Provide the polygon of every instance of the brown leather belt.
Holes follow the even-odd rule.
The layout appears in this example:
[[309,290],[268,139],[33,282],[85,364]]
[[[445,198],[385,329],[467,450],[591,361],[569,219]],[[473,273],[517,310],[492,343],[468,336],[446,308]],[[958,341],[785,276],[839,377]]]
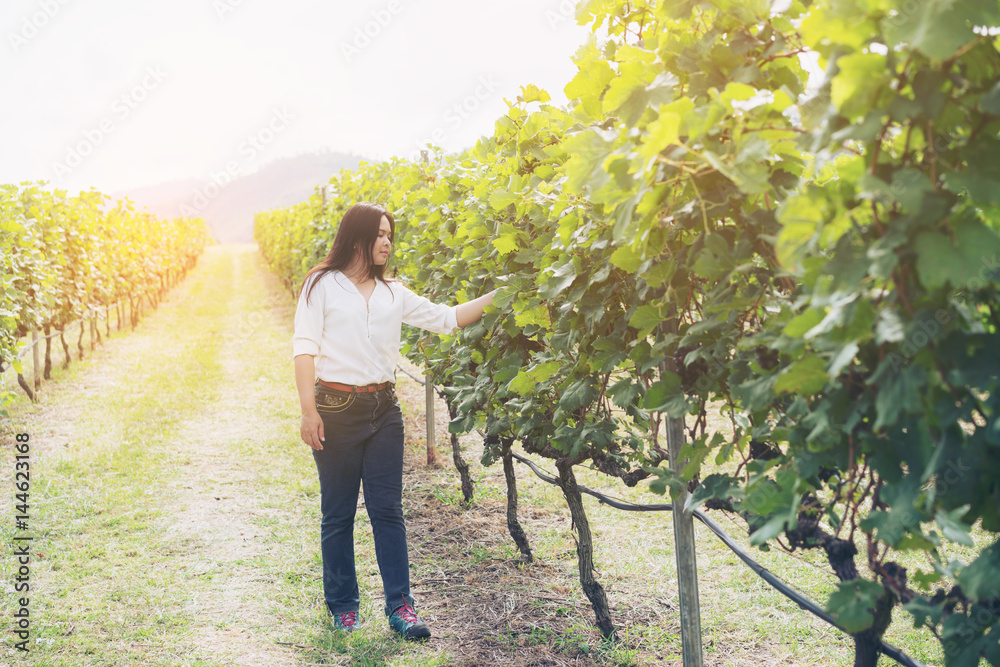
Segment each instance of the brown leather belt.
[[361,386],[318,380],[319,384],[323,386],[331,389],[353,393],[373,393],[393,386],[392,382],[388,381],[376,384],[375,383]]

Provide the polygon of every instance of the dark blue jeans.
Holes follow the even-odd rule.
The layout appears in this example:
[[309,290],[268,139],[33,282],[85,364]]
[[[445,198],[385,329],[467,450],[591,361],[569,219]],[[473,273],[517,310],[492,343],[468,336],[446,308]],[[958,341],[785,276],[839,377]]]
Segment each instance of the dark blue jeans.
[[359,610],[360,601],[355,564],[353,531],[359,491],[359,486],[363,486],[365,506],[372,526],[376,556],[382,579],[388,615],[405,602],[413,607],[414,602],[410,591],[408,553],[402,507],[402,480],[404,437],[401,411],[393,388],[371,393],[351,393],[329,389],[317,383],[315,392],[317,408],[324,424],[325,442],[321,451],[313,450],[321,488],[321,541],[324,594],[329,611],[334,614]]

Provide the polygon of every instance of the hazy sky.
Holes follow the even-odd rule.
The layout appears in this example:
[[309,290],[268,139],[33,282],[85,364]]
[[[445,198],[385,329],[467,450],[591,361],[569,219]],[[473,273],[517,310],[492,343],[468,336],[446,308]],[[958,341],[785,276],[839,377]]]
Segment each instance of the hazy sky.
[[0,183],[41,180],[72,190],[94,186],[105,192],[187,177],[205,178],[228,168],[244,174],[273,159],[320,149],[355,153],[369,159],[411,155],[430,140],[451,151],[472,145],[479,136],[493,133],[493,124],[526,83],[545,88],[557,103],[566,102],[562,89],[576,72],[570,57],[590,33],[576,24],[570,0],[326,0],[4,0],[0,12],[0,70],[6,95],[0,104]]

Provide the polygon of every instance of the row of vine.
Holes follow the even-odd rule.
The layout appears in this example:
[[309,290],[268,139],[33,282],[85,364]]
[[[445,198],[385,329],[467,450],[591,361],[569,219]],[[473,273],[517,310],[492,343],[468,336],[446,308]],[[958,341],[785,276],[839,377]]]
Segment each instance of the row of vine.
[[[501,287],[484,320],[452,337],[409,332],[406,348],[448,392],[454,433],[485,430],[484,462],[509,461],[511,443],[555,461],[577,532],[581,580],[605,636],[615,634],[603,589],[593,577],[589,533],[572,468],[585,463],[632,486],[645,478],[659,492],[692,489],[694,502],[742,516],[754,544],[823,551],[840,584],[826,605],[855,640],[856,665],[875,665],[879,641],[897,605],[940,640],[946,665],[1000,664],[1000,428],[996,423],[1000,308],[996,254],[1000,249],[1000,175],[995,158],[1000,140],[1000,4],[979,0],[949,4],[864,0],[770,3],[727,0],[590,0],[579,5],[578,18],[595,32],[574,58],[579,72],[565,88],[569,107],[551,106],[547,93],[528,85],[488,136],[460,155],[437,154],[431,165],[392,159],[339,174],[322,197],[257,216],[256,237],[266,259],[294,293],[304,272],[325,254],[343,210],[356,201],[380,201],[397,214],[396,268],[410,287],[437,300],[464,300]],[[666,416],[688,419],[682,469],[668,470],[663,431]],[[814,57],[826,73],[812,90],[801,57]],[[730,428],[715,430],[705,416],[720,408]],[[973,555],[966,562],[948,557],[954,544]],[[926,563],[910,573],[901,561]]]
[[[75,322],[105,319],[105,334],[110,334],[110,309],[116,309],[119,330],[127,317],[134,328],[145,302],[154,308],[170,286],[179,281],[192,266],[210,238],[202,219],[159,220],[148,214],[137,212],[127,200],[110,202],[108,197],[92,189],[72,197],[62,190],[50,190],[41,185],[29,184],[0,186],[0,369],[15,368],[23,390],[33,399],[38,388],[25,381],[19,357],[32,332],[45,332],[45,365],[43,375],[48,380],[51,369],[51,341],[57,331],[68,364],[71,352],[63,331]],[[81,359],[85,327],[81,326],[76,346]],[[100,330],[95,327],[92,331],[100,339]]]

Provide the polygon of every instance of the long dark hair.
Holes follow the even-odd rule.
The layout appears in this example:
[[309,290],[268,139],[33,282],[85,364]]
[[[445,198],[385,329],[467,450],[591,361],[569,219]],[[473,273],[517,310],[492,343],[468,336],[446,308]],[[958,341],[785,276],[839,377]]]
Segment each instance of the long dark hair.
[[342,218],[332,245],[325,259],[312,268],[304,277],[300,292],[308,286],[306,293],[307,302],[314,287],[325,274],[335,270],[345,270],[352,264],[357,250],[361,252],[361,257],[367,268],[367,277],[385,282],[385,265],[376,265],[372,257],[373,248],[378,237],[382,217],[386,216],[390,225],[390,240],[394,239],[395,225],[394,217],[385,207],[369,202],[361,202],[353,205],[347,210]]

